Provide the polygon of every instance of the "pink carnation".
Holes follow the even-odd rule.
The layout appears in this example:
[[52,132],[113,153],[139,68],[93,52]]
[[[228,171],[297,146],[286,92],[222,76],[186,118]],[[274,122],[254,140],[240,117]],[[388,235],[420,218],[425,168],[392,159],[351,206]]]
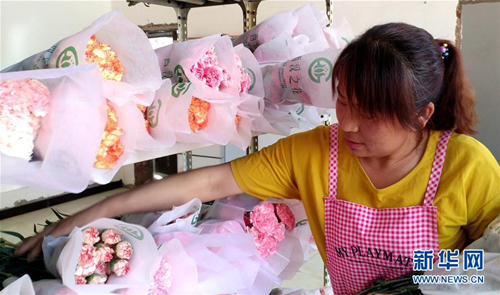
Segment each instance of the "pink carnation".
[[75,273],[76,276],[87,276],[91,274],[95,271],[97,262],[97,259],[95,250],[94,246],[84,244],[82,247],[78,258],[78,262]]
[[295,218],[292,212],[288,206],[284,204],[276,204],[276,213],[282,223],[284,223],[288,231],[292,231],[294,229],[295,225]]
[[31,159],[34,147],[34,143],[41,125],[41,119],[48,114],[49,108],[50,93],[47,87],[39,81],[31,79],[25,79],[23,80],[8,80],[0,82],[0,133],[2,136],[0,139],[0,152],[8,156],[19,157],[29,161]]
[[101,262],[96,265],[96,268],[94,272],[96,274],[107,274],[108,272],[108,264],[103,262]]
[[121,236],[119,232],[115,230],[111,229],[108,229],[104,231],[101,236],[103,242],[109,245],[113,245],[121,241]]
[[86,278],[83,276],[76,276],[75,274],[75,284],[79,285],[84,284],[88,283],[87,282]]
[[90,227],[83,230],[83,243],[90,245],[93,245],[99,242],[100,240],[99,234],[100,236],[100,234],[98,230],[92,227]]
[[235,53],[235,58],[237,67],[240,73],[240,82],[238,86],[239,86],[239,93],[248,93],[251,83],[251,77],[248,75],[243,66],[240,57],[236,54]]
[[195,76],[197,78],[201,81],[203,81],[204,73],[204,68],[205,68],[201,62],[198,62],[191,67],[191,71]]
[[115,259],[110,263],[110,267],[111,271],[115,273],[118,276],[122,276],[127,275],[130,271],[130,266],[128,261],[123,259]]
[[165,258],[162,258],[160,265],[154,276],[148,291],[148,295],[163,295],[169,293],[169,289],[172,284],[172,271],[170,266],[168,262]]
[[232,86],[232,79],[230,74],[227,70],[223,69],[222,68],[222,73],[223,73],[222,77],[221,86],[225,87],[229,87]]
[[90,263],[83,266],[84,265],[77,265],[75,272],[75,276],[81,276],[86,277],[94,273],[96,269],[96,264],[94,263]]
[[96,251],[97,263],[104,263],[109,262],[113,259],[113,255],[115,252],[112,248],[105,244],[101,243],[99,243],[96,247]]
[[122,242],[117,243],[115,247],[116,256],[119,258],[124,259],[130,259],[133,253],[133,249],[131,244],[129,242],[125,241],[120,241]]
[[218,90],[220,86],[223,79],[223,71],[220,67],[214,66],[216,67],[208,67],[204,68],[204,72],[202,80],[206,85],[210,87]]
[[265,258],[272,255],[277,251],[278,245],[278,241],[273,237],[264,233],[263,233],[256,228],[255,227],[251,229],[250,230],[250,234],[251,233],[257,248],[260,254],[263,258]]
[[278,226],[278,220],[275,213],[274,205],[271,203],[264,203],[254,207],[252,212],[250,213],[250,217],[253,227],[257,228],[260,231],[266,233],[273,233]]
[[78,260],[78,264],[85,267],[85,266],[94,264],[94,266],[97,262],[97,259],[96,255],[95,248],[94,246],[85,244],[81,248]]
[[217,66],[218,64],[217,56],[216,55],[215,51],[215,47],[212,46],[200,59],[200,63],[201,63],[203,67],[210,67]]

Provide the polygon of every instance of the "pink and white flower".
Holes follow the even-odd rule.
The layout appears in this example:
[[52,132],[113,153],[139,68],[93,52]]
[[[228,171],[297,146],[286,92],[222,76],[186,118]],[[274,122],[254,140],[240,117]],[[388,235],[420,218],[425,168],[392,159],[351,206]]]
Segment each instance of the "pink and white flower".
[[250,218],[253,226],[254,227],[265,233],[270,233],[274,231],[277,227],[279,223],[277,218],[275,212],[274,204],[270,203],[264,203],[254,207],[254,208],[250,214]]
[[130,266],[128,260],[122,259],[115,259],[111,261],[110,266],[110,270],[116,274],[118,276],[122,276],[127,275],[130,271]]
[[86,278],[83,276],[79,276],[75,275],[75,284],[79,285],[86,284],[87,282]]
[[217,58],[214,47],[211,47],[209,51],[208,51],[201,57],[199,61],[192,65],[190,70],[195,76],[195,77],[208,86],[217,90],[219,90],[219,87],[228,87],[232,86],[232,79],[230,73],[225,69],[219,67]]
[[295,218],[288,206],[284,204],[262,203],[262,204],[255,206],[249,215],[249,219],[245,213],[244,219],[247,229],[252,235],[256,245],[262,257],[267,257],[274,254],[278,247],[279,242],[285,239],[285,234],[286,230],[293,230],[295,223]]
[[238,86],[239,92],[240,93],[248,93],[251,83],[251,78],[245,70],[242,64],[240,57],[236,54],[235,56],[236,62],[237,67],[240,73],[240,82]]
[[94,272],[96,274],[108,274],[108,263],[98,263]]
[[172,284],[172,271],[170,266],[168,262],[165,258],[162,258],[160,265],[154,276],[148,291],[148,295],[163,295],[169,293],[169,289]]
[[251,230],[250,228],[250,233],[251,233],[257,248],[260,254],[263,258],[265,258],[272,255],[277,251],[278,245],[278,240],[276,240],[273,236],[263,233],[257,229],[256,228],[252,228]]
[[105,244],[112,245],[113,245],[121,241],[122,239],[120,233],[117,231],[112,229],[108,229],[104,231],[103,232],[101,236],[102,240]]
[[122,242],[117,243],[115,247],[115,252],[117,257],[123,259],[130,259],[133,253],[133,249],[131,244],[129,242],[125,241],[120,241]]
[[100,240],[100,234],[99,232],[96,228],[90,227],[83,230],[83,242],[84,244],[93,245],[99,242]]
[[113,254],[115,254],[115,251],[110,247],[106,244],[102,243],[100,243],[96,245],[96,251],[97,263],[103,263],[110,262],[113,258]]
[[295,217],[294,215],[288,206],[284,204],[276,204],[276,213],[281,222],[285,224],[286,228],[288,231],[292,231],[294,229],[295,225]]
[[33,79],[25,79],[21,80],[8,80],[0,82],[0,134],[2,134],[0,141],[0,152],[9,156],[22,158],[28,161],[31,160],[34,147],[34,143],[41,125],[41,120],[49,113],[49,106],[50,94],[49,90],[45,85],[38,81]]

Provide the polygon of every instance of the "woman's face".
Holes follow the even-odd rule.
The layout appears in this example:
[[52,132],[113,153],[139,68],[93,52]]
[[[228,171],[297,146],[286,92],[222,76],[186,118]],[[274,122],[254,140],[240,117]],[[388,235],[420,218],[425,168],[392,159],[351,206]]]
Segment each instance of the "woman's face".
[[[404,129],[396,120],[368,118],[362,116],[356,107],[349,107],[347,99],[339,95],[336,104],[336,112],[339,125],[344,134],[344,143],[349,149],[352,154],[358,157],[376,158],[394,155],[406,145],[410,144],[415,145],[415,133]],[[354,98],[353,102],[357,101]]]

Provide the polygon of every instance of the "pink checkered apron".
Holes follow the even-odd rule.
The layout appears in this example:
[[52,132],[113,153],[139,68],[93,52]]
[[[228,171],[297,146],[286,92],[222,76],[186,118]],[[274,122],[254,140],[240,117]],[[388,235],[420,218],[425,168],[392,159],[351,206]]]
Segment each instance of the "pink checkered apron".
[[394,279],[412,271],[413,267],[413,250],[433,250],[436,255],[439,250],[437,227],[437,209],[433,204],[440,179],[448,141],[451,135],[450,131],[442,132],[437,147],[423,205],[410,207],[376,209],[343,200],[337,199],[338,141],[339,125],[331,125],[330,145],[329,186],[329,196],[325,200],[325,229],[327,260],[327,267],[335,295],[357,293],[371,286],[378,279]]

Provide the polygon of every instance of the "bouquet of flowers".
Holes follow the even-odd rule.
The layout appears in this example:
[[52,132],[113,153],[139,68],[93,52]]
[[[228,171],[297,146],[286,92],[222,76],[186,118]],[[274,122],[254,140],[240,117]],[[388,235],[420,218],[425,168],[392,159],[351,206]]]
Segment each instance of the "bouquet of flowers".
[[196,226],[201,210],[202,204],[199,199],[195,198],[189,202],[180,206],[176,207],[175,206],[170,210],[163,212],[159,212],[159,217],[148,226],[148,231],[152,233],[154,236],[160,233],[177,232],[186,232],[199,233],[200,231]]
[[55,239],[49,236],[45,238],[42,246],[47,269],[57,276],[62,278],[63,284],[79,293],[110,293],[115,290],[141,286],[148,286],[150,281],[149,274],[157,258],[156,246],[150,233],[144,228],[138,225],[133,225],[112,219],[99,219],[87,225],[83,229],[75,228],[68,237],[62,237]]
[[[0,109],[2,116],[0,122],[1,136],[0,140],[1,152],[1,173],[2,183],[42,187],[78,193],[87,187],[106,122],[106,106],[102,91],[101,76],[94,65],[88,65],[61,69],[53,69],[5,73],[0,76]],[[95,85],[90,88],[85,85]]]
[[138,132],[141,130],[145,131],[143,123],[143,119],[135,103],[131,102],[126,103],[120,106],[114,103],[110,100],[107,100],[105,105],[107,110],[107,118],[105,127],[103,129],[100,145],[95,157],[95,161],[91,176],[94,181],[101,184],[109,183],[134,149]]
[[298,17],[292,11],[288,10],[276,14],[258,24],[258,25],[254,27],[238,37],[233,43],[234,45],[243,44],[247,48],[253,52],[260,46],[265,43],[270,41],[280,34],[292,35],[295,28],[298,22]]
[[[119,105],[132,101],[145,106],[150,105],[154,98],[154,93],[161,85],[160,71],[156,61],[156,57],[144,32],[125,18],[119,10],[114,10],[94,21],[90,26],[75,34],[59,41],[49,49],[34,55],[4,70],[6,72],[54,68],[64,68],[85,63],[98,63],[104,79],[102,80],[104,96]],[[123,57],[119,61],[118,57]],[[95,85],[85,85],[89,87]]]
[[166,102],[165,109],[165,119],[168,125],[176,135],[178,141],[182,142],[209,143],[224,145],[228,144],[233,131],[235,127],[236,109],[232,102],[233,96],[217,91],[206,85],[199,83],[185,82],[172,85],[170,96],[160,96],[159,98]]
[[323,31],[328,42],[330,49],[342,49],[346,47],[355,36],[351,29],[349,24],[345,18],[339,22],[323,28]]
[[[241,71],[238,67],[234,51],[230,40],[228,36],[213,35],[208,37],[170,45],[156,50],[157,55],[164,78],[172,79],[173,84],[171,97],[167,100],[169,104],[166,108],[167,113],[173,114],[172,108],[176,109],[175,116],[167,115],[170,125],[175,132],[179,141],[188,142],[211,142],[219,144],[227,144],[229,139],[227,134],[231,135],[234,126],[237,121],[234,103],[242,84],[240,83]],[[234,125],[230,125],[226,120],[229,116]]]
[[280,279],[287,279],[293,277],[307,257],[310,250],[309,240],[311,233],[303,205],[298,200],[286,200],[270,199],[264,202],[256,198],[244,194],[217,200],[207,214],[206,220],[237,221],[247,233],[252,235],[254,245],[260,253],[260,258],[268,263],[270,273]]
[[264,84],[266,92],[265,98],[273,103],[280,103],[284,102],[301,103],[318,107],[327,108],[335,108],[334,89],[334,82],[332,79],[333,66],[341,51],[342,50],[338,49],[306,54],[276,65],[269,65],[262,69]]
[[0,127],[2,138],[0,138],[0,152],[9,156],[22,158],[28,161],[31,160],[34,147],[34,143],[41,125],[41,121],[48,113],[49,109],[50,91],[46,86],[37,80],[33,79],[22,79],[20,80],[5,80],[0,82],[0,114],[1,116]]
[[320,12],[314,4],[306,4],[291,13],[296,17],[297,21],[292,33],[284,32],[258,47],[254,52],[256,59],[262,64],[272,64],[292,59],[298,56],[304,55],[309,53],[322,51],[330,48],[323,30],[328,23],[325,12]]
[[130,266],[129,261],[132,257],[133,251],[132,245],[123,239],[119,232],[113,229],[106,229],[101,232],[95,228],[90,227],[83,230],[83,244],[79,255],[75,273],[75,284],[105,284],[108,280],[108,276],[116,275],[117,276],[126,276],[130,271]]
[[280,241],[284,240],[285,236],[285,231],[291,232],[294,228],[295,224],[295,218],[289,207],[282,203],[278,204],[274,203],[264,203],[254,207],[252,211],[245,213],[244,218],[247,232],[251,233],[257,247],[262,257],[265,258],[276,253]]
[[257,61],[251,52],[240,44],[234,48],[236,54],[235,56],[237,65],[240,72],[239,90],[240,94],[235,99],[233,103],[237,106],[237,114],[235,127],[231,139],[231,143],[242,149],[248,147],[252,134],[252,124],[254,120],[261,118],[264,105],[264,91],[262,83],[262,75]]
[[[168,122],[166,115],[167,115],[166,107],[168,102],[171,97],[172,84],[170,79],[166,79],[158,91],[156,92],[154,101],[147,109],[147,115],[150,131],[150,136],[153,140],[164,148],[170,147],[174,145],[176,141],[176,136]],[[146,136],[141,136],[139,131],[138,138],[138,143],[136,147],[144,146],[155,147]]]

